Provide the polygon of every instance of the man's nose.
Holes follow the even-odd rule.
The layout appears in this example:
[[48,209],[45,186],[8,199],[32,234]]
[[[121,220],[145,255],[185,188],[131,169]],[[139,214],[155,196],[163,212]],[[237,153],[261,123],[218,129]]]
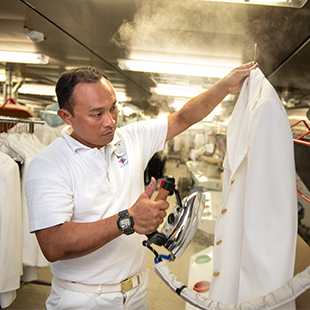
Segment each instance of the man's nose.
[[104,118],[104,120],[102,126],[105,127],[114,127],[115,123],[115,121],[111,113],[107,113]]

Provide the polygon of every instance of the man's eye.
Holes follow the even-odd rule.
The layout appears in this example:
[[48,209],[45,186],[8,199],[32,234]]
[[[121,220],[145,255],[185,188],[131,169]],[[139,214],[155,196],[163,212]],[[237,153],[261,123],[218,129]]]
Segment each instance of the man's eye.
[[98,117],[103,113],[98,113],[91,116]]

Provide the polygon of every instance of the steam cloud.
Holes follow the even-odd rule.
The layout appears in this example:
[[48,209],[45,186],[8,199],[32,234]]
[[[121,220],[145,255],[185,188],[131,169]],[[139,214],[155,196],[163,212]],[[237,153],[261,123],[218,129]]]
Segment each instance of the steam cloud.
[[[301,9],[284,8],[267,6],[221,3],[193,0],[172,0],[168,1],[158,0],[147,1],[143,0],[136,0],[137,11],[132,21],[124,21],[113,37],[112,41],[124,50],[129,58],[138,55],[147,55],[151,58],[158,55],[167,60],[178,62],[185,58],[194,62],[217,57],[225,59],[235,58],[244,63],[253,60],[254,52],[254,43],[257,42],[257,59],[261,69],[267,77],[309,36],[310,18],[309,5]],[[306,89],[310,88],[308,81],[301,80],[310,66],[297,66],[294,78],[288,77],[295,87],[301,86]],[[184,85],[191,83],[187,80]],[[292,67],[290,72],[295,71]],[[201,80],[201,85],[205,82]]]
[[[245,31],[241,24],[235,22],[228,25],[228,20],[238,20],[240,12],[237,7],[230,10],[228,14],[226,9],[219,9],[218,4],[200,1],[186,0],[185,1],[177,0],[167,1],[154,0],[150,1],[139,1],[138,5],[138,9],[133,22],[124,21],[113,39],[116,44],[126,50],[129,56],[133,51],[139,51],[152,52],[157,51],[167,55],[173,54],[175,58],[182,54],[193,56],[211,55],[215,52],[217,56],[230,56],[232,47],[237,49],[234,43],[234,32],[240,36],[244,35]],[[215,51],[215,45],[220,44],[229,47],[230,52],[224,49]]]
[[155,54],[171,57],[176,61],[180,58],[203,59],[203,57],[238,57],[243,63],[253,59],[254,42],[258,43],[257,58],[261,68],[267,75],[271,73],[279,63],[280,59],[284,60],[296,46],[310,35],[305,31],[310,25],[310,13],[307,7],[300,9],[280,8],[276,7],[252,5],[221,3],[193,0],[172,0],[168,1],[156,0],[149,1],[139,0],[137,4],[137,11],[132,22],[124,21],[112,40],[127,52],[128,57],[138,52],[143,53]]

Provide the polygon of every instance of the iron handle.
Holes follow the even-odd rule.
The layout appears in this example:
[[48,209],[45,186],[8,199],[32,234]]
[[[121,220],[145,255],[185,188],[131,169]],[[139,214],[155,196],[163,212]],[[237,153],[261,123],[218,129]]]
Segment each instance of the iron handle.
[[[165,176],[161,181],[158,193],[155,199],[155,201],[164,200],[166,200],[169,195],[172,195],[175,189],[175,180],[173,177],[169,176]],[[156,243],[154,244],[160,245],[164,244],[166,241],[166,236],[156,230],[152,233],[147,235],[149,244]]]

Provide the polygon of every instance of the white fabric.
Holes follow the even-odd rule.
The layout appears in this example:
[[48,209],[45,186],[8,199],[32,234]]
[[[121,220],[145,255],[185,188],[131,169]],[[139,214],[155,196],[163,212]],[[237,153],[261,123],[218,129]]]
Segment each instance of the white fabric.
[[[53,279],[51,292],[46,304],[47,310],[73,310],[101,309],[110,310],[148,310],[148,290],[150,283],[150,279],[151,275],[149,269],[142,272],[140,285],[128,291],[124,295],[120,292],[98,294],[86,293],[82,293],[65,290],[55,284]],[[125,305],[123,302],[125,297],[126,299]]]
[[[37,267],[49,266],[41,251],[34,235],[29,233],[29,229],[28,214],[25,195],[25,177],[29,164],[38,151],[44,147],[44,146],[35,135],[27,133],[29,126],[28,124],[17,124],[6,133],[4,132],[0,134],[0,175],[0,253],[0,308],[8,307],[16,297],[16,289],[19,288],[21,280],[27,282],[32,281],[37,279]],[[12,158],[22,162],[20,169],[17,164]],[[53,135],[49,135],[51,140]]]
[[18,123],[12,128],[8,131],[11,134],[15,134],[17,133],[25,135],[30,139],[33,139],[29,143],[39,144],[39,148],[41,149],[45,146],[49,144],[61,135],[58,133],[58,129],[55,129],[46,124],[47,123],[41,124],[33,124],[34,128],[33,134],[29,134],[29,124],[23,123]]
[[[4,137],[9,148],[2,146],[1,150],[11,156],[14,156],[18,154],[18,157],[23,159],[23,164],[20,171],[20,185],[22,208],[22,215],[23,241],[22,245],[23,251],[23,264],[25,268],[27,266],[32,267],[43,267],[48,266],[48,262],[43,255],[40,249],[35,235],[29,233],[28,207],[27,206],[25,194],[25,181],[29,165],[36,154],[44,147],[36,137],[30,134],[22,133],[12,133],[8,134],[2,133],[1,135]],[[29,280],[35,280],[36,278],[31,279],[28,277]]]
[[[143,173],[149,160],[154,153],[163,149],[167,133],[167,119],[135,123],[117,129],[114,140],[100,152],[97,148],[89,148],[69,136],[67,126],[62,133],[62,137],[57,139],[41,151],[32,162],[29,168],[26,185],[26,193],[29,213],[30,231],[34,231],[57,225],[66,221],[79,222],[91,222],[106,218],[132,206],[144,189]],[[136,233],[129,236],[123,235],[115,239],[93,253],[78,258],[59,261],[50,264],[52,273],[61,279],[89,284],[113,284],[121,281],[136,274],[144,267],[146,258],[146,249],[141,245],[145,237]],[[116,145],[120,140],[124,144],[125,154],[121,157],[116,156],[117,150]]]
[[8,307],[13,303],[16,298],[17,295],[16,290],[11,290],[13,291],[3,292],[5,293],[0,293],[0,305],[1,309],[7,308]]
[[[214,273],[219,272],[219,276],[212,278],[209,298],[227,304],[242,302],[267,294],[283,285],[293,277],[297,231],[297,205],[294,157],[292,135],[286,112],[276,92],[260,70],[256,68],[245,81],[227,129],[227,151],[224,163],[223,206],[216,222],[215,237],[215,244],[221,240],[221,244],[214,247]],[[283,307],[283,309],[294,309],[294,305]]]
[[16,296],[16,291],[14,291],[20,287],[20,276],[22,273],[22,215],[19,168],[16,162],[8,155],[0,151],[0,195],[1,199],[0,206],[0,287],[0,304],[1,308],[7,307],[12,303]]
[[34,127],[34,134],[44,146],[46,146],[59,137],[59,136],[55,130],[51,127],[45,123],[46,124],[40,125],[42,124],[35,124]]
[[[264,310],[279,309],[279,307],[289,303],[290,301],[294,301],[297,297],[310,288],[310,266],[302,272],[298,274],[282,287],[269,293],[268,295],[259,297],[246,302],[234,304],[224,304],[220,302],[212,300],[184,286],[184,285],[172,272],[166,263],[163,261],[154,266],[154,270],[163,281],[175,292],[182,290],[179,294],[181,298],[190,304],[200,309],[209,310]],[[288,309],[285,305],[284,309]]]

